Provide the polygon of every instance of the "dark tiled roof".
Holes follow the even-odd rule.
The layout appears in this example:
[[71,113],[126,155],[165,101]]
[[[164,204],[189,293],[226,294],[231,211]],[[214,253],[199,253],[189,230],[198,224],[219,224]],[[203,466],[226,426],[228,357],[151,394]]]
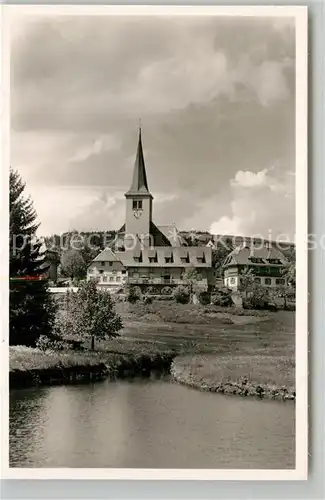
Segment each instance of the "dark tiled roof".
[[[133,259],[138,257],[138,252],[133,250],[129,250],[122,252],[116,252],[117,258],[122,262],[125,267],[168,267],[166,268],[175,267],[200,267],[207,268],[211,267],[211,248],[191,247],[186,248],[189,258],[189,262],[185,263],[180,259],[184,259],[184,247],[163,247],[143,248],[141,252],[142,261],[138,262]],[[156,253],[157,257],[157,262],[150,262],[148,257],[153,257],[152,253],[153,249]],[[204,263],[196,259],[202,255],[206,258]],[[172,257],[172,262],[166,262],[166,258],[168,258]]]
[[286,265],[288,262],[281,251],[274,247],[267,248],[266,246],[258,246],[256,247],[252,246],[250,247],[247,246],[243,247],[236,247],[227,257],[224,262],[224,267],[227,267],[231,265],[267,265],[267,266],[274,265]]
[[133,176],[132,183],[129,191],[125,194],[130,195],[140,195],[147,194],[151,196],[148,187],[146,173],[144,158],[142,145],[141,130],[140,128],[139,133],[138,144]]

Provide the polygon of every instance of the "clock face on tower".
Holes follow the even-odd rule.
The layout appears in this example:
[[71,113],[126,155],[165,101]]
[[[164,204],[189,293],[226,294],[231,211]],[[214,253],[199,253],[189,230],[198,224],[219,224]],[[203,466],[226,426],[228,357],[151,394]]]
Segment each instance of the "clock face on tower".
[[140,218],[142,214],[142,210],[140,209],[134,209],[133,212],[133,216],[137,219],[139,219]]

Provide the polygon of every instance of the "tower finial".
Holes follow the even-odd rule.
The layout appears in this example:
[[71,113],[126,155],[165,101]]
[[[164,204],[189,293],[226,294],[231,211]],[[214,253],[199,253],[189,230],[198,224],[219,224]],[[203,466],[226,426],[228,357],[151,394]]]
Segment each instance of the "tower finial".
[[142,126],[142,122],[140,117],[139,119],[139,133],[141,133]]

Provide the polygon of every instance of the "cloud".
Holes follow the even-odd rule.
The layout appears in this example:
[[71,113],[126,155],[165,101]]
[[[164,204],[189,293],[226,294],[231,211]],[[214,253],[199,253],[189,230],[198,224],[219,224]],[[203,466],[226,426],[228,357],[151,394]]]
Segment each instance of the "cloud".
[[[287,195],[268,166],[278,162],[285,171],[294,171],[295,160],[294,23],[289,18],[281,22],[267,18],[153,18],[137,17],[55,16],[46,19],[29,17],[15,25],[11,58],[11,164],[19,170],[27,182],[28,189],[35,194],[39,215],[45,229],[74,226],[108,229],[115,227],[124,216],[123,194],[130,185],[137,141],[137,128],[140,116],[143,124],[143,138],[149,186],[155,198],[154,215],[159,223],[175,222],[181,228],[209,228],[214,221],[239,229],[243,227],[232,204],[235,190],[239,200],[239,189],[259,189]],[[48,192],[52,200],[60,200],[60,207],[49,210],[39,194]],[[287,216],[282,219],[291,231],[294,225],[294,208],[288,205]],[[61,204],[68,206],[68,217],[61,213]],[[257,217],[250,222],[249,229],[259,222]]]
[[236,173],[235,178],[230,181],[231,185],[237,187],[235,186],[251,187],[258,186],[262,186],[267,184],[267,169],[263,169],[263,170],[258,172],[244,171],[241,170]]
[[270,237],[277,238],[281,234],[283,239],[287,239],[294,240],[294,227],[290,225],[291,214],[293,213],[295,200],[294,191],[294,176],[288,174],[279,168],[275,169],[264,169],[256,173],[240,171],[236,173],[235,178],[230,181],[231,189],[231,216],[222,216],[217,220],[211,224],[211,231],[215,234],[234,234],[252,236]]

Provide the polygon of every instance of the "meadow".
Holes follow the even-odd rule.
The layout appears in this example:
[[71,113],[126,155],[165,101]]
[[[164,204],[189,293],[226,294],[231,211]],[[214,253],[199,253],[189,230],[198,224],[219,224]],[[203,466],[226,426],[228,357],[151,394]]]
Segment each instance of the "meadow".
[[122,318],[124,326],[120,336],[114,339],[96,342],[96,351],[45,352],[12,347],[10,353],[10,369],[13,380],[25,372],[44,373],[54,369],[68,374],[69,381],[72,370],[87,373],[116,374],[123,376],[147,373],[151,370],[169,367],[175,379],[198,388],[219,392],[227,392],[245,395],[260,395],[293,399],[295,395],[295,316],[293,312],[285,311],[272,312],[250,311],[233,308],[226,309],[214,306],[186,305],[176,304],[172,301],[156,301],[151,304],[137,303],[117,302],[116,307]]

